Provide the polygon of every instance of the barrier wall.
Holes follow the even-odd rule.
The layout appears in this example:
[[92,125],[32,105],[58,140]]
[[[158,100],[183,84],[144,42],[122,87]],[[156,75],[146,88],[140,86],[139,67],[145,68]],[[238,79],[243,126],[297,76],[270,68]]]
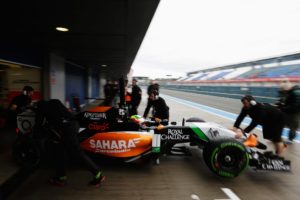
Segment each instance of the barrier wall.
[[277,99],[278,93],[278,88],[266,87],[267,88],[251,87],[242,87],[220,86],[198,86],[172,85],[165,85],[161,87],[163,88],[180,91],[190,92],[209,95],[224,97],[239,99],[243,96],[247,94],[253,95],[257,100],[257,101],[269,103],[273,103]]
[[[254,96],[257,100],[257,101],[269,103],[274,103],[278,99],[278,95],[279,85],[283,79],[256,79],[234,80],[212,81],[195,81],[183,82],[185,81],[179,82],[168,82],[161,84],[161,88],[163,88],[180,91],[190,92],[209,95],[224,97],[239,99],[243,96],[247,94]],[[300,78],[289,79],[294,84],[300,85]]]

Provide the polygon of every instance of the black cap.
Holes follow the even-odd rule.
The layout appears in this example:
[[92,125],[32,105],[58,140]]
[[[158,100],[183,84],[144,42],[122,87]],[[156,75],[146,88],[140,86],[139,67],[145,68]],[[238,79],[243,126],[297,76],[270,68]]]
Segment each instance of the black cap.
[[155,90],[151,90],[149,93],[149,94],[153,93],[156,97],[156,95],[160,95],[159,94],[158,90],[154,89]]
[[244,95],[246,96],[242,97],[241,101],[243,102],[245,100],[249,101],[249,102],[253,100],[255,101],[255,98],[253,96],[249,95]]

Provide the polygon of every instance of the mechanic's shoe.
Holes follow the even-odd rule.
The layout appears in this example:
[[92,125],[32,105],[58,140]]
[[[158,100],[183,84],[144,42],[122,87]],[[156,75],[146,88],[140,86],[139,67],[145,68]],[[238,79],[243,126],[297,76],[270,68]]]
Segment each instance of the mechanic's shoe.
[[67,184],[67,176],[63,176],[59,177],[52,177],[47,181],[51,184],[57,186],[63,186]]
[[103,181],[104,181],[106,177],[103,175],[102,174],[100,171],[94,178],[93,180],[89,182],[89,186],[99,187]]
[[288,145],[293,144],[293,140],[286,139],[288,140],[284,140],[284,143]]

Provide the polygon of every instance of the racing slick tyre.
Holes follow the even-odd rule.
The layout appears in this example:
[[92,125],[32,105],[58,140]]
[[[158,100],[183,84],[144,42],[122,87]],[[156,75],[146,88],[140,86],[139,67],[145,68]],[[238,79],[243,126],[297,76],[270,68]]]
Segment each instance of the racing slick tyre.
[[38,145],[33,139],[26,137],[20,137],[18,138],[17,138],[13,145],[12,153],[15,160],[20,166],[28,168],[33,168],[38,166],[40,162],[41,156],[41,151]]
[[185,121],[188,122],[206,122],[202,119],[197,117],[192,117],[190,118],[189,118]]
[[238,141],[227,139],[216,141],[206,146],[203,150],[203,158],[209,169],[219,176],[228,178],[232,178],[238,176],[248,166],[249,160],[248,154],[246,149],[244,145]]

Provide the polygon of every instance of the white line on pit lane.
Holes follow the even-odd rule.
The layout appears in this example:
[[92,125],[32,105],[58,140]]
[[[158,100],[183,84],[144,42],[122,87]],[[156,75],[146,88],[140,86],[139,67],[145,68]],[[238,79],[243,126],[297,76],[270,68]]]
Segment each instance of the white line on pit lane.
[[225,194],[230,198],[228,199],[214,199],[217,200],[240,200],[240,199],[231,189],[227,188],[221,188]]
[[[228,199],[214,199],[217,200],[240,200],[240,199],[231,189],[227,188],[221,188],[221,190],[230,198]],[[191,194],[191,196],[190,196],[192,200],[200,200],[200,197],[199,196],[195,194]]]

